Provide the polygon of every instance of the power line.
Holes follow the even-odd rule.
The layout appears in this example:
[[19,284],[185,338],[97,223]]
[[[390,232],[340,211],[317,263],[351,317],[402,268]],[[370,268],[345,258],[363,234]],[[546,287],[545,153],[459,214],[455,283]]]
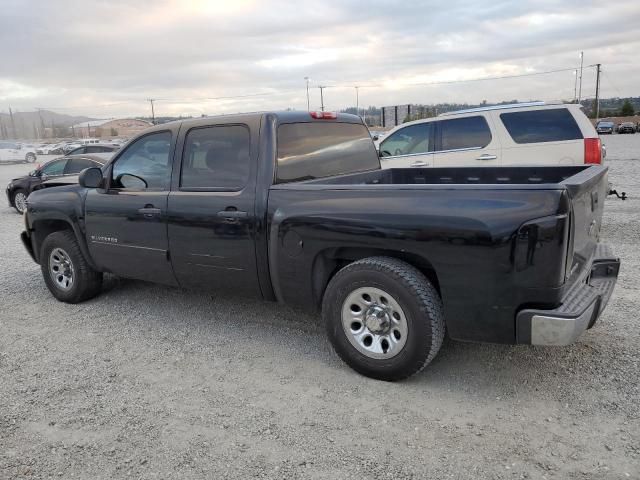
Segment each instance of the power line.
[[[570,68],[562,68],[537,72],[530,72],[518,74],[505,75],[481,77],[467,79],[435,81],[431,82],[416,82],[400,84],[401,87],[424,86],[445,85],[498,80],[521,78],[545,75],[570,71],[575,72],[576,68],[572,67]],[[193,103],[201,101],[231,100],[236,99],[261,97],[282,95],[300,91],[297,89],[282,89],[282,90],[254,93],[206,97],[198,97],[172,98],[159,97],[145,100],[152,103],[151,107],[153,111],[153,102],[174,103]],[[38,107],[45,110],[84,110],[89,109],[106,108],[114,106],[138,104],[142,103],[144,100],[137,98],[133,99],[90,106]],[[366,82],[358,82],[354,84],[340,84],[330,85],[324,84],[318,87],[322,97],[324,88],[386,88],[388,84],[377,83],[371,84],[366,84]],[[595,68],[597,65],[589,65],[583,68]],[[610,80],[607,75],[607,79],[611,84]],[[324,103],[321,97],[321,103]],[[578,93],[578,97],[582,96]],[[152,118],[154,113],[152,110]]]

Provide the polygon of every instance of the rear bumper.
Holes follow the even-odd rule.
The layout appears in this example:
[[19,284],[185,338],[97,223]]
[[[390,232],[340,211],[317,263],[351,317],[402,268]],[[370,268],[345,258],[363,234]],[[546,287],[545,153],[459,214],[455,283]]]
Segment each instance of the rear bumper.
[[621,261],[615,256],[608,245],[598,244],[590,272],[584,281],[578,282],[568,291],[559,307],[553,310],[537,309],[523,309],[516,315],[516,326],[518,343],[561,346],[573,343],[584,331],[593,326],[606,306],[615,286]]

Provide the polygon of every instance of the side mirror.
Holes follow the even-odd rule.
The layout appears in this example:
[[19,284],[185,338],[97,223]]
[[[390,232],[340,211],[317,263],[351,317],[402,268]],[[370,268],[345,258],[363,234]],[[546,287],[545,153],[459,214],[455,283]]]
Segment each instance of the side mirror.
[[40,175],[40,172],[37,170],[33,170],[28,173],[28,176],[32,177],[36,177]]
[[115,183],[125,188],[140,189],[144,189],[148,188],[148,183],[143,178],[132,174],[124,173],[119,175],[115,180]]
[[103,174],[101,169],[96,167],[90,167],[92,168],[87,168],[81,171],[79,175],[79,183],[82,187],[89,188],[100,188],[103,183]]

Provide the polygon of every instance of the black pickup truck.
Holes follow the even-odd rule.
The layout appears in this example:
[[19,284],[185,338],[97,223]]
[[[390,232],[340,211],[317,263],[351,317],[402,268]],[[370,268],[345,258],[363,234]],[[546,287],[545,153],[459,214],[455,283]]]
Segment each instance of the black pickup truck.
[[41,269],[48,288],[57,299],[74,304],[99,294],[103,272],[170,285],[259,297],[322,312],[328,336],[340,357],[358,372],[380,379],[395,380],[410,376],[428,364],[440,348],[446,330],[454,340],[566,346],[594,324],[612,294],[620,262],[598,239],[607,187],[606,166],[401,169],[382,170],[369,133],[358,117],[324,112],[283,112],[236,115],[187,120],[153,127],[134,139],[103,168],[88,168],[80,174],[79,184],[37,191],[29,197],[22,242]]

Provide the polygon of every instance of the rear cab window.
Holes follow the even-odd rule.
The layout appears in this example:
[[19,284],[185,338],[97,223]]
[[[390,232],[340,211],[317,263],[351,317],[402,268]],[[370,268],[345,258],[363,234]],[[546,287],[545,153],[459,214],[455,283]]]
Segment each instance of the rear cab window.
[[565,108],[558,108],[556,109],[547,109],[501,113],[499,116],[507,131],[515,143],[520,144],[552,142],[583,139],[581,130],[573,116],[569,110]]
[[372,140],[368,130],[363,124],[356,123],[320,122],[286,123],[278,125],[277,148],[276,183],[283,183],[306,180],[379,169],[380,163]]

